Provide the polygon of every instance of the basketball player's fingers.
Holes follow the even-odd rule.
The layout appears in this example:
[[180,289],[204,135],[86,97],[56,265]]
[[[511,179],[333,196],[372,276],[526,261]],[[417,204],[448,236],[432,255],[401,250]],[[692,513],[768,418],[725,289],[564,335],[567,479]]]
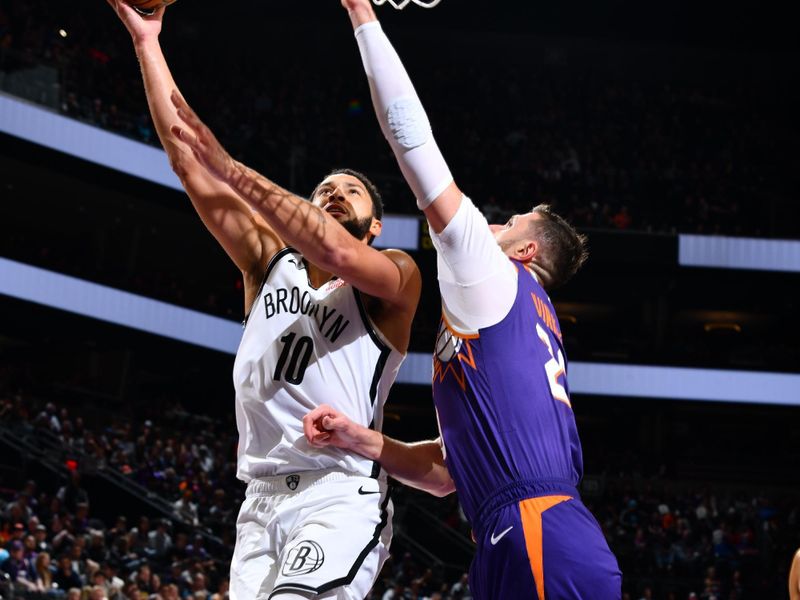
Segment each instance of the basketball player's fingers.
[[207,148],[218,148],[221,152],[223,149],[211,131],[188,106],[184,103],[184,107],[177,109],[177,115],[192,132],[197,140],[195,146]]
[[197,137],[185,129],[177,125],[173,125],[170,129],[171,133],[178,139],[188,145],[195,153],[199,147],[199,143]]
[[314,438],[322,432],[316,427],[316,423],[313,417],[315,411],[313,411],[302,418],[304,434],[310,443],[314,443]]
[[349,420],[343,416],[331,415],[327,415],[321,419],[323,429],[329,431],[343,430],[348,428],[349,424]]
[[323,419],[327,417],[334,416],[336,415],[335,410],[326,404],[322,404],[310,412],[304,417],[304,421],[308,420],[318,431],[324,431]]
[[331,439],[330,434],[326,433],[321,433],[313,438],[308,440],[310,445],[317,448],[323,448],[330,445]]
[[179,117],[188,125],[195,129],[205,128],[205,126],[195,112],[182,96],[178,92],[177,90],[173,90],[170,96],[171,100],[177,111]]

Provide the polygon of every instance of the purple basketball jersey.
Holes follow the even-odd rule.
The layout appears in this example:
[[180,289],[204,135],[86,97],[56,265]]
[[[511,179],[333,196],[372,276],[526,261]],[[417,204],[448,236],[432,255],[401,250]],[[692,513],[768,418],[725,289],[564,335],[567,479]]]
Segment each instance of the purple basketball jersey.
[[516,300],[507,316],[499,323],[470,336],[462,336],[453,332],[443,320],[437,341],[434,359],[433,395],[438,414],[448,467],[457,488],[463,509],[473,526],[492,507],[493,499],[501,493],[505,501],[563,491],[573,496],[583,472],[582,451],[570,402],[566,373],[566,360],[556,313],[546,293],[528,269],[515,261],[519,274]]

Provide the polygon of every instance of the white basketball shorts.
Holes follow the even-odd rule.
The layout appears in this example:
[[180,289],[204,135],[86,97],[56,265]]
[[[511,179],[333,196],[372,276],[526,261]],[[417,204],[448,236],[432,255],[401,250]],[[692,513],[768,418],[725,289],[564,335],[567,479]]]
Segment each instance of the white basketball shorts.
[[237,520],[237,535],[230,575],[230,600],[279,599],[282,592],[303,593],[314,597],[362,600],[367,595],[388,556],[392,530],[391,523],[393,509],[385,479],[376,479],[336,470],[322,470],[251,480]]

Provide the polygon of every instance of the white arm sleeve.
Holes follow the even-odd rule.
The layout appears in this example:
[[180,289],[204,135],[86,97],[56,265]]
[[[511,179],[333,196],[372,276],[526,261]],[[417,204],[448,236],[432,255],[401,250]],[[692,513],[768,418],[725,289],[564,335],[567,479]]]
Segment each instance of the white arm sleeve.
[[[464,198],[457,213],[440,234],[431,236],[438,253],[439,279],[445,313],[452,327],[466,334],[499,323],[508,313],[516,298],[517,286],[516,270],[497,244],[484,217],[468,199]],[[365,71],[368,77],[374,106],[382,131],[392,147],[404,176],[415,195],[420,209],[426,208],[452,183],[453,178],[434,139],[429,121],[411,81],[397,54],[377,21],[360,26],[355,33]]]
[[438,271],[439,283],[445,314],[453,328],[462,333],[471,333],[496,324],[503,320],[513,306],[517,292],[517,270],[500,248],[490,230],[485,218],[465,195],[456,214],[440,234],[431,233],[431,238],[438,254]]
[[403,174],[416,197],[419,208],[424,209],[448,187],[454,179],[434,139],[429,121],[411,81],[399,57],[376,20],[357,27],[355,34],[365,71],[368,77],[375,111],[382,130],[393,150]]

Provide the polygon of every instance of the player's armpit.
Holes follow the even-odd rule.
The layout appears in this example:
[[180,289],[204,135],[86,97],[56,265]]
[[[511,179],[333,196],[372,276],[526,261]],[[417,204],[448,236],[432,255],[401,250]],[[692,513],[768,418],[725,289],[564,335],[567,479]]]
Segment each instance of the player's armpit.
[[424,210],[452,184],[453,178],[433,136],[429,120],[407,72],[397,54],[377,21],[365,22],[359,25],[359,21],[354,19],[355,33],[365,72],[368,78],[374,107],[380,126],[398,161],[401,171],[416,197],[419,208]]

